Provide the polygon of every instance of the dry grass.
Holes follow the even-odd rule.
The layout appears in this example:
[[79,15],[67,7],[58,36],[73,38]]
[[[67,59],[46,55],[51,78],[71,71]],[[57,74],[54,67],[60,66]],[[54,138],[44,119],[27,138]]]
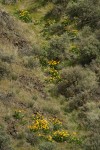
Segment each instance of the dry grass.
[[[11,117],[15,110],[22,109],[26,111],[28,116],[33,113],[37,111],[41,112],[47,116],[55,116],[63,120],[65,128],[69,129],[71,132],[71,130],[75,130],[79,132],[80,134],[84,135],[85,132],[82,128],[82,133],[79,129],[78,121],[77,116],[79,112],[77,111],[76,110],[70,113],[64,111],[64,106],[68,107],[68,103],[65,97],[61,96],[55,97],[49,92],[47,91],[52,91],[53,87],[54,86],[46,83],[45,82],[45,76],[40,65],[36,68],[29,68],[24,66],[23,59],[24,59],[23,55],[19,55],[19,51],[18,47],[13,44],[14,34],[13,32],[12,36],[9,36],[9,39],[4,38],[0,38],[0,49],[2,54],[11,55],[13,56],[14,60],[10,65],[11,70],[13,71],[10,73],[10,78],[6,77],[0,80],[0,111],[1,109],[0,116],[0,125],[4,126],[6,130],[8,125],[5,119]],[[48,10],[52,9],[53,5],[50,3],[42,8],[38,8],[32,15],[33,19],[33,23],[27,24],[20,21],[14,16],[13,16],[15,9],[26,9],[31,7],[30,4],[34,4],[32,0],[23,0],[14,5],[7,6],[1,5],[0,8],[2,9],[9,12],[10,16],[14,17],[15,26],[14,30],[18,35],[20,39],[24,39],[26,43],[32,47],[35,46],[41,51],[41,45],[46,42],[43,36],[42,38],[40,32],[43,27],[44,23],[44,22],[39,23],[41,24],[34,25],[34,21],[38,20],[39,21],[48,11]],[[23,138],[23,140],[13,139],[11,135],[11,137],[12,141],[15,148],[15,150],[24,150],[28,149],[29,150],[33,150],[33,147],[27,143]],[[99,108],[97,110],[97,105],[94,101],[93,103],[90,103],[86,104],[90,111],[88,113],[86,112],[88,116],[89,117],[95,120],[97,118],[98,120]],[[82,150],[82,149],[75,147],[76,148],[71,147],[65,143],[66,144],[58,144],[58,149],[56,150],[66,150],[64,149],[73,150]],[[38,148],[34,146],[34,150],[38,150]]]

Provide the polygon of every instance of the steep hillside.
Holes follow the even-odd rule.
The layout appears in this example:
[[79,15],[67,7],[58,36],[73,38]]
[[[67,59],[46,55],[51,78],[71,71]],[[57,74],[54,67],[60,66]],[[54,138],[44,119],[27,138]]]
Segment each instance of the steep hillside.
[[100,31],[99,27],[100,23],[100,4],[99,0],[54,0],[1,0],[0,3],[0,111],[0,150],[99,150],[100,144],[100,68]]

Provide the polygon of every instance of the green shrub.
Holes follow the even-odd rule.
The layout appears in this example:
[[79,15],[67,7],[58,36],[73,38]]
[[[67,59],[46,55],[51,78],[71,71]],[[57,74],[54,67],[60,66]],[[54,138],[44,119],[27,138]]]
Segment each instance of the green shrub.
[[18,1],[16,0],[2,0],[2,3],[5,4],[14,4]]
[[89,67],[90,67],[91,70],[96,73],[97,79],[98,77],[98,82],[100,82],[100,58],[97,59],[92,61]]
[[84,64],[88,64],[94,59],[98,58],[100,54],[100,43],[98,39],[96,38],[95,34],[93,34],[91,30],[89,29],[91,28],[85,27],[82,31],[78,36],[78,43],[77,41],[78,47],[78,57],[79,61],[78,59],[79,63],[80,63],[84,65]]
[[28,143],[29,143],[33,146],[35,146],[39,144],[39,137],[36,135],[32,133],[28,133],[28,134],[26,138]]
[[45,18],[60,20],[60,19],[64,13],[66,9],[67,3],[68,5],[69,0],[50,0],[50,3],[51,1],[54,5],[55,6],[51,9],[53,10],[51,10],[46,14]]
[[49,108],[45,106],[43,109],[43,111],[53,115],[57,115],[60,114],[60,110],[53,108],[54,107],[49,107]]
[[85,69],[79,66],[75,66],[77,67],[69,67],[65,69],[62,70],[61,77],[62,81],[58,83],[57,89],[58,87],[58,93],[62,94],[63,95],[68,98],[80,95],[86,92],[86,93],[90,93],[94,91],[92,90],[95,90],[97,86],[97,79],[95,73],[88,69]]
[[18,75],[17,74],[13,72],[11,75],[11,79],[16,81],[18,79]]
[[[88,118],[87,123],[84,119],[84,125],[87,129],[87,134],[86,134],[83,146],[83,150],[99,150],[100,146],[100,115],[98,118],[96,117],[95,119]],[[97,116],[97,113],[96,115]]]
[[54,143],[49,142],[45,142],[39,145],[39,150],[56,150],[56,147]]
[[14,113],[13,117],[16,119],[21,120],[24,118],[24,115],[22,111],[20,110],[17,111],[17,109]]
[[50,0],[55,4],[59,4],[63,5],[67,3],[69,1],[67,0],[61,0],[63,1],[59,0]]
[[67,56],[67,52],[69,45],[69,41],[70,41],[68,36],[69,35],[65,34],[60,37],[56,36],[51,39],[50,42],[49,46],[47,50],[47,56],[49,60],[58,60],[56,59],[60,60],[65,59]]
[[7,63],[4,63],[0,61],[0,79],[2,79],[4,77],[9,75],[10,71],[9,67]]
[[63,9],[62,5],[54,5],[56,6],[51,9],[53,10],[51,10],[45,15],[44,19],[47,20],[49,17],[49,19],[53,19],[54,21],[54,19],[58,21],[59,20],[61,15],[62,15],[62,11]]
[[[84,27],[82,30],[77,32],[77,36],[74,37],[76,38],[72,40],[71,38],[70,42],[70,46],[69,46],[67,50],[66,48],[67,58],[67,63],[69,60],[70,64],[74,65],[76,64],[80,64],[84,66],[84,65],[89,64],[94,60],[97,59],[99,59],[100,53],[100,43],[95,34],[96,33],[93,33],[90,27]],[[72,39],[73,35],[69,35],[69,39],[71,37]]]
[[85,25],[89,26],[93,28],[96,28],[98,23],[100,19],[100,11],[99,7],[100,9],[100,4],[99,0],[80,0],[78,1],[74,1],[76,2],[70,1],[66,11],[69,15],[71,19],[75,18],[76,16],[78,20],[78,25],[80,28],[85,26]]
[[82,147],[82,150],[99,150],[100,144],[100,119],[99,104],[100,103],[96,102],[96,101],[93,97],[93,101],[89,101],[89,102],[85,104],[85,106],[80,108],[78,112],[79,127],[83,130],[84,128],[85,134],[83,137],[84,139]]
[[23,63],[25,67],[32,68],[36,68],[40,66],[38,58],[31,56],[29,57],[27,56],[23,58]]
[[28,23],[32,22],[32,18],[30,14],[27,10],[19,10],[15,12],[15,13],[19,19],[23,21],[24,22]]
[[67,112],[73,112],[71,111],[76,110],[80,108],[85,105],[88,100],[92,98],[93,97],[89,94],[91,93],[86,92],[82,92],[84,93],[81,93],[76,96],[76,95],[73,97],[69,98],[69,100],[68,104],[64,107],[64,111]]
[[11,55],[0,53],[0,60],[3,62],[11,63],[13,60],[14,59],[12,55]]
[[0,127],[0,150],[12,150],[12,149],[10,145],[10,139],[8,135],[6,135],[6,134]]
[[44,33],[42,34],[48,38],[50,35],[60,35],[65,31],[62,25],[63,24],[57,23],[53,23],[55,24],[51,24],[48,26],[49,25],[45,25],[45,27],[42,32]]
[[43,6],[49,2],[51,0],[38,0],[38,3],[42,5]]

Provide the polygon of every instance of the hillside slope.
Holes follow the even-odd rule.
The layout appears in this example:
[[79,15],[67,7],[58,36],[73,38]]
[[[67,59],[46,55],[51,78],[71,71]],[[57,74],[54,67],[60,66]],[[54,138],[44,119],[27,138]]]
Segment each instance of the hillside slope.
[[9,1],[4,0],[0,2],[0,111],[0,150],[99,150],[100,144],[100,68],[100,31],[99,27],[100,11],[99,9],[100,3],[98,0],[65,1],[67,0],[61,1],[44,0],[34,1],[30,0],[14,1],[13,0]]

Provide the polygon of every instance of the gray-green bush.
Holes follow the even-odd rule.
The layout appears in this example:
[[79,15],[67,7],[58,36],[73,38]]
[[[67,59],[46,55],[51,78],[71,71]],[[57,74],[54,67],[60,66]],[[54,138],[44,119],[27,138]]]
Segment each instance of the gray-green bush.
[[39,150],[56,150],[56,147],[54,143],[49,142],[45,142],[39,145]]
[[0,127],[0,150],[13,150],[10,145],[10,139],[8,135],[6,135],[6,134]]
[[100,19],[100,1],[98,0],[76,0],[75,2],[71,1],[70,1],[68,6],[66,10],[66,14],[67,12],[72,20],[75,17],[77,17],[78,21],[78,26],[81,28],[85,26],[85,25],[89,26],[93,28],[96,28]]
[[91,93],[91,92],[95,90],[93,89],[96,89],[98,84],[97,83],[97,79],[95,73],[88,69],[83,68],[79,66],[75,66],[77,67],[70,67],[63,69],[61,75],[62,81],[58,83],[57,89],[58,87],[58,93],[62,94],[63,95],[68,98],[76,96],[85,92]]
[[56,36],[50,40],[50,42],[49,46],[47,50],[47,55],[48,59],[57,59],[61,60],[66,58],[67,56],[67,52],[69,45],[69,40],[70,42],[68,35],[66,34],[62,35],[61,37],[57,36]]
[[10,71],[10,69],[7,63],[2,63],[4,62],[0,61],[0,79],[2,79],[4,77],[9,75]]
[[78,60],[80,64],[85,65],[83,64],[88,64],[93,60],[99,57],[100,55],[100,43],[98,39],[97,39],[95,34],[93,32],[92,34],[92,30],[88,27],[85,27],[78,35],[78,39],[76,43],[77,43],[78,47]]

